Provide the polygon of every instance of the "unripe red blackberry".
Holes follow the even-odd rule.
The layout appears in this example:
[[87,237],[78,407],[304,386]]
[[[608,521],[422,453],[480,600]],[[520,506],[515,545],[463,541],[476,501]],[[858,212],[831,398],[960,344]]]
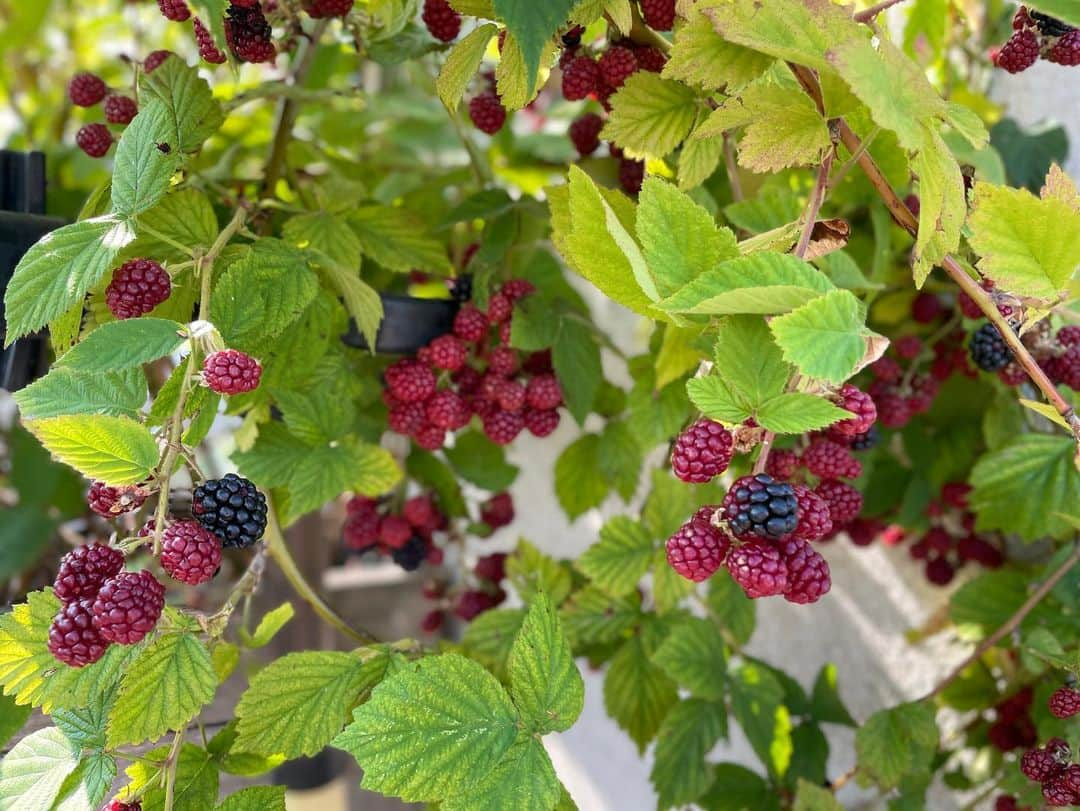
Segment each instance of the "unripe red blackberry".
[[460,32],[462,21],[461,15],[451,7],[447,0],[425,0],[422,13],[422,20],[432,36],[444,42],[449,42],[455,39]]
[[163,569],[176,580],[193,586],[207,582],[212,579],[222,560],[222,545],[219,538],[195,520],[173,522],[164,532],[160,561]]
[[489,299],[487,311],[487,315],[490,322],[496,324],[500,324],[507,321],[511,318],[513,310],[513,303],[508,296],[500,291],[493,294]]
[[128,261],[113,272],[112,278],[106,290],[106,303],[111,313],[118,319],[127,319],[144,315],[169,298],[171,291],[171,280],[169,275],[160,264],[153,260],[144,258],[136,258]]
[[193,22],[194,33],[199,55],[205,62],[212,64],[222,64],[227,61],[227,56],[222,50],[218,48],[213,36],[200,19],[196,17]]
[[425,411],[427,421],[434,425],[450,430],[459,430],[467,425],[471,417],[471,412],[465,400],[457,393],[451,390],[445,390],[436,393],[427,401]]
[[148,74],[151,73],[165,61],[170,56],[174,54],[165,48],[160,50],[156,50],[147,55],[143,62],[143,71]]
[[[1044,799],[1049,807],[1069,807],[1080,804],[1080,764],[1069,769],[1066,773],[1043,784],[1042,793]],[[1068,772],[1074,771],[1075,777]],[[1077,790],[1073,790],[1075,785]]]
[[113,138],[107,127],[103,124],[97,122],[84,125],[79,129],[76,135],[76,144],[89,156],[95,158],[103,157],[107,153],[113,142]]
[[520,359],[517,352],[508,346],[499,346],[490,351],[488,358],[488,370],[489,376],[507,377],[516,373],[520,365]]
[[102,811],[142,811],[142,806],[141,801],[135,800],[128,802],[123,802],[118,799],[113,799]]
[[863,504],[862,494],[852,486],[836,480],[826,479],[815,488],[815,492],[828,504],[834,528],[840,528],[858,516]]
[[649,46],[639,46],[634,49],[635,56],[641,70],[657,73],[661,73],[667,62],[667,56],[657,48]]
[[798,604],[815,603],[831,589],[831,576],[827,561],[807,542],[796,537],[791,537],[779,543],[779,548],[787,573],[787,586],[783,593],[784,598],[790,602]]
[[79,599],[64,604],[53,620],[48,633],[48,649],[56,659],[72,667],[82,667],[97,661],[103,656],[110,643],[101,636],[93,621],[93,599]]
[[259,387],[262,369],[258,361],[245,353],[230,348],[209,354],[203,362],[202,376],[203,382],[214,392],[227,395],[234,395],[249,392]]
[[191,16],[191,12],[185,0],[158,0],[158,6],[161,13],[166,19],[176,22],[181,22],[185,21]]
[[817,541],[827,536],[832,531],[832,521],[828,504],[811,489],[801,484],[792,485],[798,504],[798,524],[794,533],[794,537],[807,541]]
[[137,572],[123,572],[106,581],[98,593],[93,605],[94,622],[104,639],[122,644],[134,644],[140,641],[154,628],[161,614],[165,600],[165,589],[150,572],[144,570]]
[[1068,686],[1062,686],[1051,695],[1048,702],[1050,711],[1055,717],[1063,719],[1069,718],[1080,713],[1080,692]]
[[470,101],[468,107],[470,119],[479,130],[489,135],[493,135],[503,128],[507,116],[507,112],[496,92],[491,90],[473,97]]
[[732,549],[727,555],[726,566],[733,579],[743,590],[750,599],[783,594],[788,586],[788,573],[781,554],[776,547],[769,543],[757,541],[742,544]]
[[791,485],[775,481],[765,473],[741,477],[736,480],[726,494],[722,503],[723,517],[734,536],[740,540],[762,538],[776,541],[791,535],[796,529],[798,522],[798,503]]
[[507,557],[507,553],[495,553],[479,558],[474,567],[474,572],[476,576],[490,581],[496,584],[506,577],[505,564]]
[[402,515],[412,526],[429,532],[437,529],[445,525],[445,518],[439,510],[430,496],[426,495],[418,495],[407,500],[404,504],[402,510]]
[[387,515],[381,519],[378,529],[378,536],[381,544],[391,549],[398,549],[404,547],[414,533],[413,528],[406,519],[397,515]]
[[513,302],[517,302],[535,292],[536,288],[534,284],[526,279],[517,278],[513,278],[506,281],[500,289],[500,292],[505,295]]
[[915,322],[924,324],[931,322],[940,316],[944,309],[941,300],[937,295],[924,291],[917,294],[912,304],[911,311],[912,317]]
[[437,368],[449,371],[457,371],[464,367],[468,357],[468,349],[460,339],[450,333],[434,339],[429,345],[431,364]]
[[927,559],[924,569],[924,573],[928,581],[935,585],[944,586],[951,582],[955,576],[956,570],[952,563],[945,556],[934,556]]
[[56,596],[64,603],[95,597],[104,583],[121,572],[124,566],[124,555],[120,550],[100,543],[90,543],[75,548],[61,559],[56,578],[53,586]]
[[543,438],[552,434],[559,427],[561,416],[557,410],[542,410],[530,408],[526,408],[524,412],[524,421],[526,429],[536,437]]
[[507,445],[513,442],[524,428],[524,416],[519,412],[505,411],[501,409],[482,419],[484,434],[495,443],[501,445]]
[[141,487],[134,485],[111,487],[99,481],[93,481],[88,491],[87,498],[88,506],[97,514],[110,519],[137,509],[144,503],[149,493]]
[[557,377],[553,374],[539,374],[530,379],[526,388],[526,402],[530,407],[540,410],[548,410],[557,408],[563,403],[563,393]]
[[825,438],[814,439],[801,456],[802,464],[815,476],[822,479],[849,478],[858,478],[862,472],[862,464],[852,456],[848,449],[837,443]]
[[799,464],[798,454],[794,451],[789,449],[773,449],[766,462],[765,472],[777,480],[789,480],[795,473]]
[[605,84],[612,88],[617,89],[621,87],[629,76],[638,70],[638,63],[634,51],[624,46],[616,45],[609,48],[598,60],[600,74]]
[[513,522],[515,515],[513,499],[509,492],[501,492],[491,497],[481,505],[480,511],[481,521],[494,530],[504,527]]
[[384,375],[388,389],[401,402],[407,403],[425,401],[435,393],[437,382],[436,376],[428,366],[416,360],[404,359],[396,362],[387,369]]
[[106,97],[107,87],[104,81],[96,75],[88,72],[83,72],[75,75],[71,80],[68,87],[68,96],[72,103],[81,107],[91,107],[98,104]]
[[501,409],[508,411],[519,411],[525,406],[526,398],[526,391],[524,386],[517,381],[508,379],[501,382],[496,392],[496,401]]
[[839,407],[851,412],[854,416],[836,423],[829,429],[850,436],[864,433],[869,430],[877,419],[877,408],[872,397],[852,384],[844,384],[839,391]]
[[453,334],[461,340],[473,343],[481,341],[487,334],[490,324],[486,315],[472,305],[466,305],[459,310],[455,317],[453,327]]
[[466,621],[470,621],[480,614],[485,612],[497,606],[502,601],[497,597],[481,591],[473,590],[466,590],[460,595],[454,609],[454,613],[460,618]]
[[426,633],[435,633],[443,626],[445,618],[444,612],[440,610],[433,610],[424,615],[421,621],[421,630]]
[[676,440],[671,455],[671,463],[674,474],[683,481],[690,483],[705,483],[724,472],[730,463],[733,453],[733,439],[731,433],[720,423],[704,418],[698,420],[682,432]]
[[445,428],[429,423],[427,423],[419,429],[413,434],[413,438],[418,446],[424,450],[433,451],[442,448],[445,442],[447,432]]
[[109,95],[105,101],[104,110],[106,119],[109,123],[125,125],[131,122],[139,110],[135,101],[128,97],[119,95]]
[[1021,811],[1017,798],[1013,795],[999,795],[995,800],[994,811]]
[[681,576],[694,582],[702,582],[708,578],[723,565],[731,546],[731,539],[724,531],[695,517],[688,521],[665,542],[668,564]]
[[228,7],[224,23],[226,40],[234,55],[242,62],[257,63],[273,61],[276,56],[276,51],[272,41],[272,29],[265,17],[258,3],[250,7],[239,6],[234,3]]
[[676,14],[676,0],[640,0],[640,4],[643,18],[646,24],[657,31],[668,31],[673,28]]
[[997,66],[1013,74],[1021,72],[1035,64],[1040,54],[1040,45],[1038,36],[1032,31],[1028,29],[1022,29],[1015,32],[999,51],[995,60]]
[[354,0],[303,0],[302,6],[309,16],[317,19],[337,17],[345,17],[351,10],[354,4]]
[[1066,742],[1059,738],[1051,738],[1045,747],[1029,749],[1020,758],[1020,770],[1027,777],[1036,782],[1045,782],[1061,774],[1069,764],[1071,757],[1071,752]]
[[645,165],[643,161],[621,158],[619,162],[619,175],[620,183],[624,191],[631,196],[640,193],[643,184],[645,169]]
[[605,123],[599,114],[589,112],[583,115],[570,124],[569,131],[569,136],[579,154],[585,156],[592,154],[600,145],[600,133]]
[[376,511],[372,510],[370,512],[356,513],[347,518],[343,528],[343,538],[346,545],[354,551],[364,551],[375,545],[378,540],[378,532],[380,517]]
[[577,101],[584,100],[597,89],[600,79],[600,69],[596,61],[585,55],[575,57],[563,70],[562,77],[562,92],[565,99],[569,101]]

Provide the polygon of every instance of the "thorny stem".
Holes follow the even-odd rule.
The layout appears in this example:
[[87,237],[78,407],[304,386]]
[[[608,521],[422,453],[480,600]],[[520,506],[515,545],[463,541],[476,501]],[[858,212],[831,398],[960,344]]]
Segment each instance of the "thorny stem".
[[1053,573],[1051,573],[1006,622],[978,645],[973,652],[959,664],[920,700],[927,700],[939,694],[961,675],[969,666],[976,662],[1002,639],[1014,631],[1062,579],[1074,565],[1080,562],[1080,541],[1076,541],[1072,552]]
[[[983,313],[996,327],[1016,359],[1034,383],[1067,423],[1076,440],[1080,443],[1080,419],[1072,407],[1060,394],[1008,322],[999,312],[994,302],[953,256],[947,255],[941,260],[941,267],[965,293],[975,301]],[[895,192],[869,153],[863,150],[858,158],[858,163],[887,206],[894,220],[914,237],[918,232],[918,220]],[[820,107],[822,102],[821,88],[814,73],[806,67],[788,63],[791,69],[805,90]],[[837,123],[839,135],[846,148],[854,155],[859,153],[862,141],[843,119],[838,119]]]
[[335,629],[364,645],[378,644],[379,640],[372,634],[361,629],[354,629],[329,606],[315,591],[305,578],[288,549],[271,502],[268,511],[268,522],[265,535],[268,552],[298,595],[309,604],[318,616]]
[[184,730],[180,729],[175,734],[174,739],[166,761],[164,777],[165,783],[164,811],[173,811],[176,776],[180,753],[184,738]]
[[853,15],[853,19],[857,22],[864,23],[870,23],[878,15],[884,11],[904,1],[905,0],[880,0],[882,1],[869,8]]
[[217,637],[223,634],[228,624],[229,619],[242,599],[247,600],[256,590],[265,571],[268,554],[265,542],[258,549],[241,578],[235,583],[222,607],[213,615],[205,619],[204,628],[211,637]]

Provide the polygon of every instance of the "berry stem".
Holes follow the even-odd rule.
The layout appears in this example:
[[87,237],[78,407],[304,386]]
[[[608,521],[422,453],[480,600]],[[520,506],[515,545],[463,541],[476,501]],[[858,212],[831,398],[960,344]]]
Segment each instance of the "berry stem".
[[920,700],[926,700],[939,694],[961,675],[969,666],[976,662],[1002,639],[1012,633],[1049,593],[1080,560],[1080,540],[1074,542],[1074,547],[1072,552],[1055,571],[1051,573],[1006,622],[979,644],[972,653],[959,664]]
[[904,1],[905,0],[882,0],[870,8],[853,15],[853,19],[857,22],[864,23],[870,23],[882,12]]
[[[250,562],[244,573],[231,590],[225,602],[217,612],[206,620],[207,633],[212,637],[219,637],[226,631],[230,617],[242,599],[247,600],[257,589],[265,571],[268,553],[266,544],[261,544],[257,552]],[[246,617],[244,627],[247,627]],[[245,610],[248,606],[245,601]]]
[[744,193],[742,187],[741,180],[738,174],[738,168],[736,159],[735,142],[729,131],[725,131],[723,135],[723,150],[726,172],[731,189],[733,202],[741,202],[744,198]]
[[[985,291],[953,256],[946,255],[940,265],[957,285],[974,300],[987,318],[995,325],[1014,356],[1046,398],[1064,419],[1075,438],[1080,444],[1080,419],[1072,407],[1061,395]],[[901,198],[896,193],[870,154],[864,150],[859,154],[863,142],[842,118],[837,120],[837,128],[841,141],[857,160],[860,167],[887,206],[894,220],[914,237],[918,232],[918,221]],[[803,66],[789,63],[790,68],[804,89],[821,109],[823,102],[821,87],[813,71]]]
[[479,152],[475,144],[463,127],[457,110],[448,112],[451,123],[455,132],[465,149],[478,184],[482,188],[486,188],[493,183],[493,179],[490,167]]
[[345,635],[365,645],[377,644],[380,640],[372,634],[361,629],[354,629],[329,606],[315,591],[307,581],[290,553],[278,522],[275,509],[272,502],[268,496],[268,521],[265,534],[265,539],[269,555],[277,564],[286,578],[300,597],[311,606],[315,613],[329,625]]
[[164,777],[165,783],[164,811],[173,811],[174,806],[176,777],[179,759],[184,737],[184,730],[180,729],[175,734],[174,739],[166,760]]

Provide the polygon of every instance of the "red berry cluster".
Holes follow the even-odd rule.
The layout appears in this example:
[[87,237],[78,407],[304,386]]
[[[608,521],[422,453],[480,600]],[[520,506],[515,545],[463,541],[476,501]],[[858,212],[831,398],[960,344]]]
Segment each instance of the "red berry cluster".
[[1065,66],[1080,66],[1080,30],[1046,14],[1020,6],[1013,19],[1014,34],[993,56],[994,64],[1010,73],[1019,73],[1034,65],[1040,58],[1053,63]]
[[[604,112],[610,112],[609,98],[638,70],[660,72],[667,60],[664,54],[653,46],[641,45],[629,39],[608,41],[601,49],[581,45],[580,31],[574,29],[563,37],[564,47],[560,60],[562,94],[567,101],[597,101]],[[570,125],[569,136],[580,155],[584,158],[596,152],[601,146],[600,135],[605,119],[599,111],[587,111]],[[644,176],[644,162],[626,157],[614,144],[609,144],[609,154],[619,162],[619,176],[622,187],[629,194],[639,193]],[[653,27],[664,31],[673,24],[675,11],[673,0],[643,0],[642,7],[647,21],[652,18]]]
[[485,75],[483,79],[485,85],[484,89],[469,101],[468,109],[470,118],[476,128],[487,135],[493,135],[501,130],[507,120],[507,111],[503,105],[496,89],[493,75]]
[[447,517],[442,513],[431,495],[423,494],[409,499],[396,510],[391,498],[375,499],[359,496],[354,497],[347,503],[347,518],[343,528],[343,537],[347,548],[360,554],[371,550],[390,557],[407,572],[417,569],[425,560],[435,565],[442,563],[443,549],[434,542],[435,533],[447,529]]
[[[108,123],[118,125],[128,125],[138,112],[138,107],[135,101],[129,97],[110,93],[105,82],[95,74],[83,72],[72,77],[68,87],[68,95],[71,102],[77,106],[89,108],[104,102],[104,115]],[[90,157],[99,158],[105,156],[115,139],[106,124],[95,122],[84,125],[76,135],[76,144]]]
[[54,586],[54,593],[61,599],[62,607],[50,626],[48,648],[58,660],[73,667],[81,667],[98,661],[112,643],[133,644],[141,640],[156,624],[164,605],[164,588],[149,571],[123,572],[124,556],[118,549],[99,543],[91,543],[77,548],[62,558]]
[[447,0],[424,0],[422,19],[431,35],[442,42],[452,42],[460,32],[462,24],[462,17],[450,4]]
[[909,553],[913,559],[924,561],[925,577],[933,584],[943,586],[952,581],[958,569],[968,562],[974,562],[986,568],[999,568],[1005,560],[998,546],[974,532],[975,514],[969,510],[967,497],[971,489],[966,483],[954,482],[943,485],[939,500],[931,502],[926,511],[931,525],[909,548]]
[[170,276],[159,263],[151,259],[135,258],[126,262],[114,271],[109,285],[106,290],[106,303],[111,313],[118,319],[135,318],[149,313],[157,306],[169,298],[172,289]]
[[386,370],[383,399],[389,409],[388,425],[395,432],[412,437],[420,447],[433,451],[443,446],[447,433],[460,430],[470,423],[474,415],[481,420],[485,435],[501,446],[511,443],[526,428],[537,437],[549,436],[559,425],[562,390],[552,368],[550,352],[533,353],[524,358],[509,345],[511,319],[515,305],[535,289],[528,281],[510,280],[490,297],[486,313],[467,303],[456,315],[452,333],[438,337],[419,351],[416,357],[397,361]]
[[240,3],[233,1],[226,10],[224,25],[226,41],[234,56],[241,62],[256,63],[273,62],[277,54],[272,38],[272,27],[265,17],[260,3]]
[[1028,749],[1020,758],[1020,768],[1023,774],[1031,780],[1041,784],[1043,797],[1049,807],[1067,807],[1080,804],[1080,764],[1071,763],[1072,753],[1067,742],[1060,738],[1050,738],[1045,747]]
[[1033,690],[1029,687],[1024,687],[1014,694],[1000,702],[994,707],[995,719],[991,724],[988,731],[988,737],[992,745],[1002,752],[1034,746],[1037,741],[1037,733],[1030,712],[1033,701]]
[[252,391],[258,387],[261,379],[262,369],[258,361],[245,353],[230,348],[211,353],[205,358],[202,371],[202,382],[215,392],[226,395],[234,395]]

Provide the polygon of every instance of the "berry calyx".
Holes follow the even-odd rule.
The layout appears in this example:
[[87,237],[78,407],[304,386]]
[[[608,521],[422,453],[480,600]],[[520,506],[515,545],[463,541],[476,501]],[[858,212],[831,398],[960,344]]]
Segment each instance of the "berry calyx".
[[791,485],[775,481],[767,473],[743,477],[735,481],[725,496],[721,505],[725,519],[734,536],[740,540],[750,540],[755,537],[773,540],[780,540],[792,534],[798,526],[798,503]]
[[126,262],[114,272],[106,291],[106,302],[110,311],[116,318],[121,320],[140,316],[150,312],[157,306],[169,298],[172,289],[170,276],[158,262],[144,258],[135,258]]
[[94,159],[102,157],[107,153],[113,142],[113,138],[107,127],[103,124],[94,122],[83,126],[76,134],[76,143],[83,152]]
[[1050,696],[1048,703],[1051,713],[1058,718],[1065,719],[1080,714],[1080,691],[1068,686],[1062,686]]
[[95,597],[105,582],[120,573],[124,566],[124,555],[120,550],[100,543],[91,543],[77,547],[62,557],[53,587],[56,595],[62,602],[66,603]]
[[245,353],[230,348],[209,354],[203,362],[202,381],[214,392],[226,395],[234,395],[249,392],[257,388],[261,378],[262,368],[258,361]]
[[754,599],[782,594],[788,589],[788,572],[780,551],[771,544],[756,541],[742,544],[731,550],[727,557],[726,566],[733,579],[743,590],[747,597]]
[[731,538],[720,529],[694,517],[668,538],[665,545],[668,564],[681,576],[694,582],[701,582],[707,579],[723,565],[731,545]]
[[196,521],[220,540],[225,548],[245,548],[253,544],[263,536],[267,521],[267,498],[248,480],[230,472],[220,479],[207,481],[195,488],[192,498],[192,513]]
[[71,102],[77,106],[86,107],[91,107],[101,102],[106,97],[107,87],[104,81],[96,75],[88,72],[83,72],[75,75],[71,80],[68,87],[68,95]]
[[150,572],[144,570],[137,572],[123,572],[105,582],[93,603],[94,623],[103,639],[122,644],[134,644],[140,641],[154,628],[161,614],[165,600],[165,588]]
[[162,550],[160,560],[163,568],[172,578],[189,585],[199,585],[212,579],[220,564],[222,555],[222,545],[219,538],[196,521],[177,521],[168,527],[163,534]]
[[429,32],[437,39],[447,43],[454,40],[460,32],[462,21],[461,15],[451,7],[447,0],[425,0],[422,13],[422,19]]
[[103,637],[93,622],[93,599],[80,599],[65,603],[50,625],[48,637],[48,649],[56,659],[72,667],[82,667],[97,661],[103,656],[110,643]]
[[110,95],[105,99],[104,111],[106,119],[109,123],[125,125],[132,121],[138,111],[138,107],[135,101],[129,97],[117,95]]
[[87,498],[88,506],[96,513],[106,518],[114,518],[118,516],[138,509],[145,501],[149,494],[143,488],[133,485],[117,487],[111,487],[99,481],[93,481],[88,491]]
[[699,419],[679,435],[672,450],[671,461],[673,472],[681,480],[690,483],[705,483],[725,471],[730,463],[733,453],[733,438],[731,433],[720,423],[707,419]]

